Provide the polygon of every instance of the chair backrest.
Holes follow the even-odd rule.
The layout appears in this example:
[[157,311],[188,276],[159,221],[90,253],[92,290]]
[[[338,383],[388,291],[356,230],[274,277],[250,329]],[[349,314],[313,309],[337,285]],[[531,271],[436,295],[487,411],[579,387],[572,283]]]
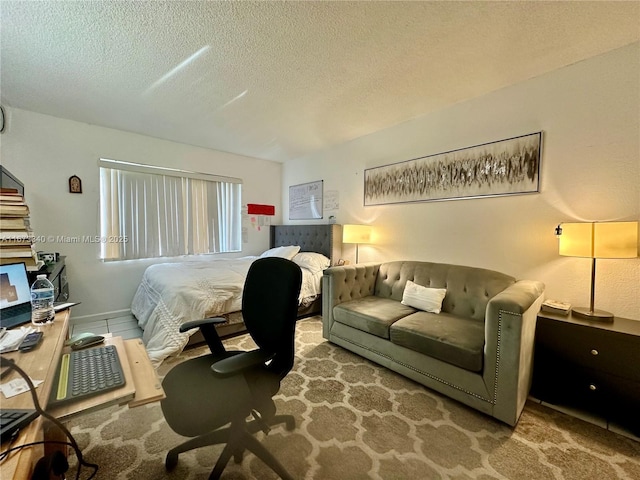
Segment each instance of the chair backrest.
[[242,309],[243,319],[249,333],[259,348],[275,355],[269,366],[269,370],[283,378],[292,368],[294,360],[294,343],[295,325],[297,317],[298,301],[302,280],[302,273],[300,267],[292,261],[277,257],[267,257],[255,260],[250,267],[245,281],[242,300]]

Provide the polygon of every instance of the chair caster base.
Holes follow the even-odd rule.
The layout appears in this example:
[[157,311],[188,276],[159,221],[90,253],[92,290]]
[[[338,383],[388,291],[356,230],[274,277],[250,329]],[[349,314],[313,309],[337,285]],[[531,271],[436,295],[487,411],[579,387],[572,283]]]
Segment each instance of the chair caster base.
[[178,460],[178,454],[171,451],[167,454],[165,461],[165,467],[167,471],[172,471],[177,466]]
[[287,419],[285,422],[285,429],[288,431],[292,431],[295,429],[296,423],[294,418],[290,418],[292,419]]

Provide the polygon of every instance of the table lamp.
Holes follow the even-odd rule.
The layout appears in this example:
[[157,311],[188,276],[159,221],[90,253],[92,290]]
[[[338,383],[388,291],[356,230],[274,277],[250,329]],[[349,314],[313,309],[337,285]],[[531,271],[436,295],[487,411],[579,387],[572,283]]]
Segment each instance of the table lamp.
[[370,243],[371,239],[371,235],[372,227],[368,225],[343,225],[343,243],[356,245],[356,265],[358,262],[358,245]]
[[618,259],[623,258],[636,258],[638,254],[638,222],[590,222],[588,223],[563,223],[557,227],[556,232],[559,238],[559,254],[563,256],[583,257],[592,258],[590,308],[579,307],[572,310],[575,315],[592,319],[607,321],[613,321],[613,313],[594,309],[596,260],[598,258]]

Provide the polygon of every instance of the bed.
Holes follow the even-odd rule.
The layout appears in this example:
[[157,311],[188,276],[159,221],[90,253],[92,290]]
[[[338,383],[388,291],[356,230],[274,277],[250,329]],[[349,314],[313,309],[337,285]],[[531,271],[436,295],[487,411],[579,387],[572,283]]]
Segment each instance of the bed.
[[[261,256],[248,256],[230,259],[220,259],[213,255],[194,255],[184,262],[155,264],[147,268],[133,298],[131,310],[143,332],[143,341],[153,365],[157,366],[169,356],[181,352],[187,345],[196,344],[203,340],[198,330],[180,334],[178,326],[188,321],[214,316],[224,317],[227,321],[218,327],[219,336],[226,337],[245,331],[241,313],[242,288],[247,271],[252,262]],[[290,246],[300,246],[293,260],[301,266],[303,281],[298,312],[299,318],[321,312],[321,291],[322,269],[335,264],[341,256],[342,234],[340,225],[279,225],[270,227],[270,250],[262,255],[288,255],[292,253]],[[324,257],[329,260],[321,266],[319,260]]]

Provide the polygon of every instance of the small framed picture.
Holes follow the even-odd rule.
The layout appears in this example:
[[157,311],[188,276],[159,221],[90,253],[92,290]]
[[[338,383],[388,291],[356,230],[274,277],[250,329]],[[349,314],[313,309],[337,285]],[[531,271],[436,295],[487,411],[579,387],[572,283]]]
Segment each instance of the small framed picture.
[[82,184],[81,180],[78,176],[74,175],[69,178],[69,192],[72,193],[82,193]]

